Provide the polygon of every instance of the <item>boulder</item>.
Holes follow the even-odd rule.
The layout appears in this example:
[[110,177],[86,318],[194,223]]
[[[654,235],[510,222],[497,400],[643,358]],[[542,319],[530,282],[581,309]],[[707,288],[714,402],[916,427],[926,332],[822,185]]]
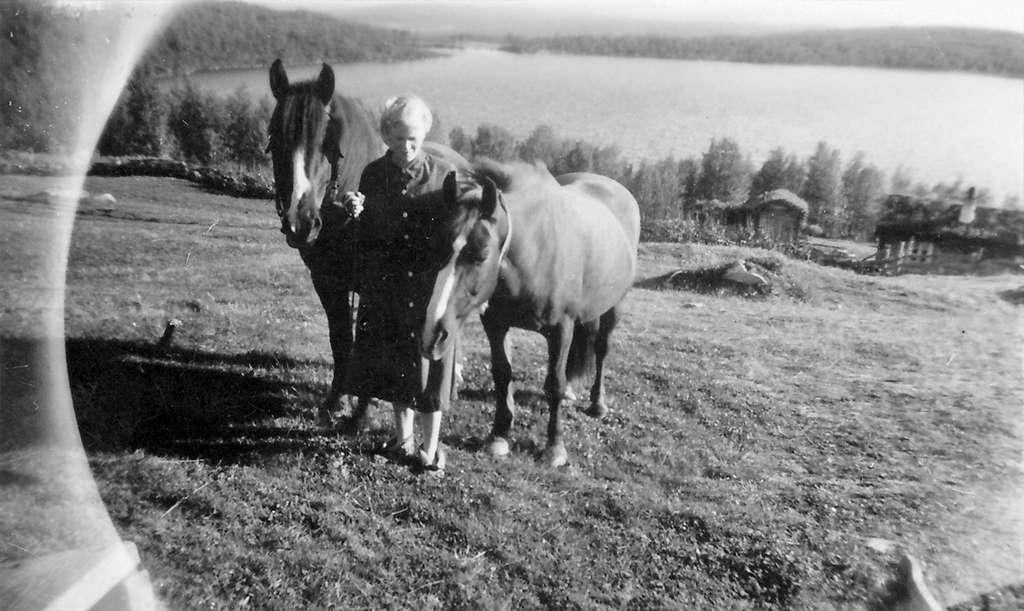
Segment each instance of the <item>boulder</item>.
[[744,260],[739,260],[725,270],[722,277],[726,280],[750,286],[753,288],[761,289],[769,286],[769,282],[765,277],[755,272],[748,269]]
[[116,199],[111,193],[104,193],[100,194],[90,196],[87,193],[79,202],[85,204],[101,206],[108,206],[116,204]]

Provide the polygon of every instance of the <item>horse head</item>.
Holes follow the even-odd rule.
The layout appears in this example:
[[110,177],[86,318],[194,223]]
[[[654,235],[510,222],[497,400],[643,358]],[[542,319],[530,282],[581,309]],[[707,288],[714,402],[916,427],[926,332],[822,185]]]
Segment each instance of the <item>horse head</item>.
[[335,77],[331,67],[324,63],[316,80],[290,84],[281,60],[277,59],[269,70],[270,87],[276,102],[268,129],[269,143],[268,149],[272,156],[275,184],[275,201],[281,227],[289,245],[296,248],[312,246],[316,242],[323,224],[320,207],[325,199],[333,197],[332,182],[336,179],[341,152],[339,147],[341,122],[332,118],[331,113],[335,87]]
[[485,175],[471,176],[469,182],[460,181],[455,172],[449,172],[444,182],[441,209],[430,255],[439,268],[427,310],[421,337],[421,354],[432,361],[441,358],[462,322],[475,310],[485,308],[497,285],[503,260],[509,248],[511,237],[511,218],[495,183]]

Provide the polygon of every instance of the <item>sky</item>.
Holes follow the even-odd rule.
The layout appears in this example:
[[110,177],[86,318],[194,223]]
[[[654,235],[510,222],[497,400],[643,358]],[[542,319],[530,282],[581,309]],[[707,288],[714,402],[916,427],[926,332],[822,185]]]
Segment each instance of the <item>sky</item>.
[[[520,6],[528,10],[558,14],[579,14],[686,22],[725,22],[767,26],[832,27],[914,26],[935,25],[977,27],[1016,31],[1024,34],[1024,0],[627,0],[420,0],[417,5],[471,6],[475,8],[491,6],[509,8]],[[408,0],[298,0],[293,6],[326,8],[334,12],[347,7],[354,8],[392,4],[399,5]]]

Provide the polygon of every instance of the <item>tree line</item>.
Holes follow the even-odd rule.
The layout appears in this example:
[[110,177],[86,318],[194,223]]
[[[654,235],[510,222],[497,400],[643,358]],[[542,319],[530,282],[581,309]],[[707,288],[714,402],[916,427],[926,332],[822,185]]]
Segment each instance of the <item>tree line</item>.
[[[696,209],[735,207],[767,191],[786,189],[807,201],[809,231],[831,237],[870,238],[890,192],[952,203],[962,200],[968,187],[959,180],[931,185],[914,181],[908,168],[899,167],[887,174],[859,152],[849,157],[823,141],[805,156],[778,146],[758,164],[731,138],[715,138],[700,155],[636,161],[625,158],[616,145],[603,146],[561,136],[549,125],[539,125],[525,138],[519,138],[503,127],[486,123],[469,132],[458,126],[446,130],[439,115],[428,138],[448,145],[469,158],[488,157],[501,161],[542,161],[554,175],[577,171],[592,171],[618,180],[634,194],[640,205],[645,239],[716,241],[725,240],[722,226],[693,222]],[[200,91],[190,85],[162,94],[151,71],[140,69],[129,83],[109,119],[98,146],[99,155],[167,157],[199,165],[223,166],[270,177],[266,130],[272,108],[268,98],[255,103],[244,89],[224,98]],[[980,205],[992,204],[988,191],[978,187],[973,198]],[[1003,206],[1017,208],[1021,202],[1008,197]]]
[[[671,156],[655,160],[634,161],[623,158],[616,146],[599,146],[579,140],[559,137],[550,126],[540,125],[523,141],[498,125],[480,125],[473,134],[456,127],[450,131],[448,145],[470,158],[484,156],[502,160],[543,161],[554,174],[577,171],[590,171],[610,176],[628,187],[639,202],[645,237],[689,241],[719,241],[725,238],[722,227],[691,222],[694,211],[712,206],[720,208],[737,207],[769,190],[787,189],[808,203],[808,231],[830,237],[866,239],[872,235],[888,193],[904,193],[920,198],[952,203],[962,201],[969,187],[960,180],[930,185],[913,181],[910,169],[901,166],[888,174],[867,160],[861,151],[845,159],[839,150],[822,141],[805,157],[777,146],[762,163],[756,165],[732,138],[714,138],[703,153],[679,159]],[[974,201],[983,206],[993,203],[987,189],[975,189]],[[1014,208],[1021,202],[1010,196],[1002,205]]]
[[510,37],[502,48],[509,52],[530,53],[542,51],[588,55],[602,55],[780,64],[810,64],[975,72],[1024,78],[1024,34],[1007,31],[941,27],[916,28],[874,28],[818,31],[750,36],[725,35],[704,37],[626,36],[602,36],[594,35],[539,37],[534,38]]
[[97,146],[97,153],[104,156],[137,156],[166,157],[200,165],[233,165],[247,171],[258,171],[267,164],[267,132],[272,106],[266,97],[256,104],[243,88],[226,98],[198,90],[186,79],[181,87],[165,93],[161,92],[151,71],[143,67],[131,78],[108,119]]

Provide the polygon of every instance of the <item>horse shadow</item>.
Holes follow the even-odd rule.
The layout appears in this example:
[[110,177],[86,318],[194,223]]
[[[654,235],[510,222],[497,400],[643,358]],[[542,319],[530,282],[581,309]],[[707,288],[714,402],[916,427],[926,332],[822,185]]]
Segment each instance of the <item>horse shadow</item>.
[[150,343],[90,338],[69,338],[65,345],[70,389],[83,445],[89,453],[142,450],[160,455],[227,463],[254,463],[271,454],[300,452],[319,442],[330,442],[319,428],[281,425],[281,420],[311,419],[312,411],[300,397],[307,394],[318,398],[327,390],[319,385],[289,379],[288,370],[316,364],[273,353],[222,354],[191,349],[166,348]]

